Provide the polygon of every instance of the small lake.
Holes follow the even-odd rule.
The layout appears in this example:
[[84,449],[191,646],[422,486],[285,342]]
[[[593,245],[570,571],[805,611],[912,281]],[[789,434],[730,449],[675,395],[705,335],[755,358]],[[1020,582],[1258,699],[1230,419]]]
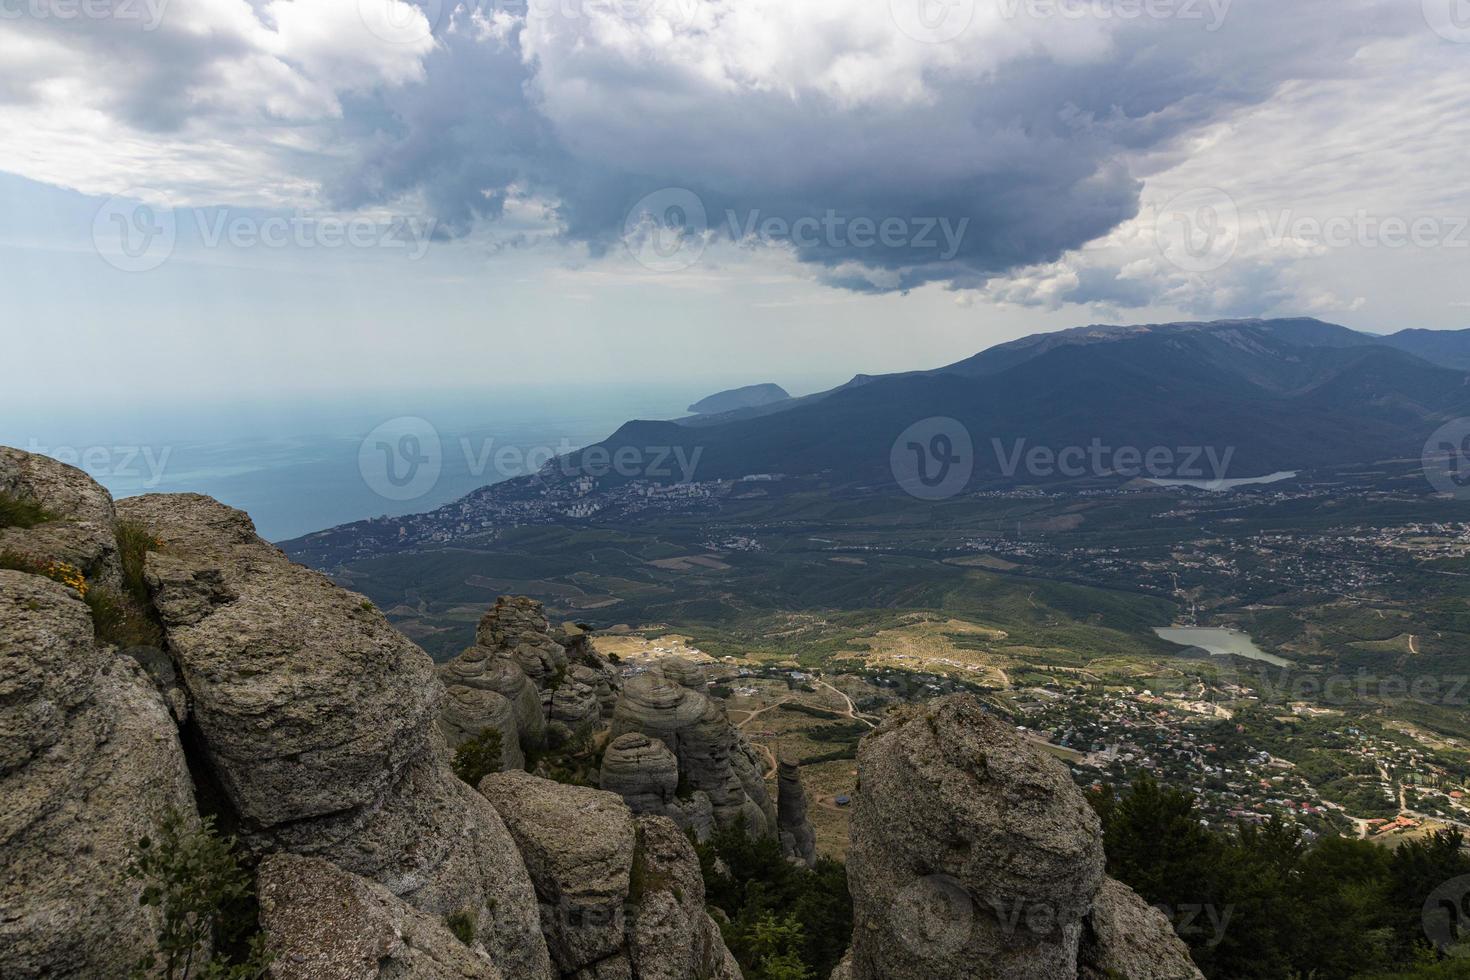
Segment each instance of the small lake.
[[1263,662],[1282,667],[1290,667],[1292,662],[1261,650],[1245,632],[1229,628],[1176,626],[1164,628],[1155,628],[1154,633],[1164,640],[1184,646],[1200,647],[1213,655],[1232,655]]

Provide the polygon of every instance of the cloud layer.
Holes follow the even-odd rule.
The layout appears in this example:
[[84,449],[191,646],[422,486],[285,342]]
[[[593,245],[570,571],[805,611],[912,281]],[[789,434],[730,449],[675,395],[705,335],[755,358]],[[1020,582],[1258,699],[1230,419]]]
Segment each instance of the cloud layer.
[[[113,0],[114,17],[64,17],[50,0],[33,0],[26,15],[0,23],[0,169],[91,193],[150,192],[181,203],[424,209],[455,235],[473,235],[495,222],[602,257],[635,232],[657,261],[678,262],[724,240],[784,251],[832,286],[881,292],[937,283],[1021,305],[1176,303],[1183,308],[1240,312],[1310,294],[1324,308],[1353,299],[1291,281],[1296,263],[1314,254],[1311,243],[1257,250],[1243,229],[1228,267],[1182,266],[1157,246],[1158,216],[1180,194],[1233,182],[1230,198],[1249,213],[1253,192],[1237,167],[1277,173],[1276,161],[1212,149],[1244,122],[1291,103],[1290,119],[1258,137],[1273,141],[1298,121],[1320,137],[1347,123],[1355,86],[1369,83],[1386,110],[1440,85],[1470,49],[1430,31],[1418,4],[1392,0],[848,0],[538,0],[534,3],[366,0],[150,0]],[[1272,149],[1292,161],[1303,149],[1287,142]],[[1312,102],[1322,90],[1340,93],[1329,105]],[[1415,68],[1394,76],[1400,56]]]

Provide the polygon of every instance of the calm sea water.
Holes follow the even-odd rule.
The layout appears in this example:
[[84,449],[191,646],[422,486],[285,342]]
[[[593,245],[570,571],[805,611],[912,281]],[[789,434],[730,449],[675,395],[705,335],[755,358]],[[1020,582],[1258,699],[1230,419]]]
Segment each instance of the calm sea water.
[[[718,389],[705,384],[590,386],[508,386],[482,392],[448,392],[277,399],[271,402],[205,406],[186,404],[92,412],[68,418],[53,411],[30,414],[10,410],[0,413],[0,443],[47,454],[87,470],[117,497],[154,492],[200,492],[250,512],[264,538],[279,541],[352,520],[430,510],[480,487],[529,472],[551,455],[602,440],[626,420],[680,417],[688,404]],[[405,454],[396,463],[404,477],[403,458],[422,463],[411,481],[384,482],[384,452]]]

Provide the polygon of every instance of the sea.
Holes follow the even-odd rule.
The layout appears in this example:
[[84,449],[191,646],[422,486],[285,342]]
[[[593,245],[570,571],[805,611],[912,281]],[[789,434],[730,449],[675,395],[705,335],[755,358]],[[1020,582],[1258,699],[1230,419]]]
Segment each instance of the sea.
[[277,542],[350,521],[431,510],[483,486],[535,471],[552,456],[600,441],[631,419],[678,419],[691,403],[719,389],[685,382],[661,384],[505,384],[480,390],[280,396],[268,399],[200,404],[197,400],[68,412],[53,405],[43,410],[8,408],[0,414],[0,443],[50,455],[86,470],[118,498],[154,492],[201,492],[249,512],[263,538]]

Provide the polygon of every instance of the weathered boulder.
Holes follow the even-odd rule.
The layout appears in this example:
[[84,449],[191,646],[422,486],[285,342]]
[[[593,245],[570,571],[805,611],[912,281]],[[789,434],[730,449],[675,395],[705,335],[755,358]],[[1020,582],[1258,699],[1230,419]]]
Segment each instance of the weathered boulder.
[[684,787],[681,792],[677,759],[663,742],[638,732],[627,732],[611,741],[604,753],[599,778],[601,788],[619,795],[635,815],[660,815],[669,818],[684,831],[693,832],[698,840],[707,840],[713,829],[713,809],[707,793]]
[[1178,936],[1164,913],[1148,904],[1127,886],[1111,878],[1105,878],[1087,919],[1080,950],[1079,977],[1083,980],[1110,980],[1119,976],[1132,980],[1202,980],[1203,976],[1192,960],[1188,947]]
[[704,891],[697,856],[679,828],[661,817],[635,817],[618,796],[608,792],[557,783],[518,772],[487,775],[479,788],[500,812],[520,848],[535,883],[545,935],[561,974],[581,980],[618,976],[630,980],[736,980],[741,974],[704,909]]
[[261,922],[272,958],[270,976],[275,980],[500,980],[503,975],[485,954],[458,939],[438,917],[424,913],[401,900],[383,886],[343,870],[325,860],[280,854],[266,857],[259,866],[257,885]]
[[742,825],[756,836],[775,833],[775,812],[766,789],[758,755],[730,724],[721,703],[702,693],[688,690],[669,680],[661,671],[648,671],[625,681],[610,725],[613,737],[634,731],[662,741],[677,759],[681,782],[690,789],[708,794],[716,823],[723,827]]
[[977,964],[985,964],[994,976],[1027,980],[1071,980],[1077,976],[1078,951],[1084,920],[1104,879],[1100,824],[1063,765],[1024,742],[1009,724],[987,713],[979,701],[963,694],[910,708],[893,716],[863,741],[859,753],[860,788],[853,806],[848,866],[855,916],[852,958],[853,980],[943,980],[974,977]]
[[679,779],[677,759],[664,743],[639,732],[627,732],[612,740],[604,752],[599,779],[601,788],[617,794],[636,815],[662,814],[675,797]]
[[501,596],[494,607],[484,615],[477,629],[477,644],[510,655],[538,688],[550,688],[563,675],[568,665],[565,648],[553,638],[541,603],[523,596]]
[[706,689],[708,683],[704,666],[687,658],[678,656],[669,656],[660,660],[657,669],[671,682],[691,690],[703,693]]
[[697,856],[684,833],[671,821],[654,815],[636,819],[637,840],[630,896],[629,950],[636,979],[646,980],[740,980],[742,972],[723,942],[719,928],[706,912],[704,884]]
[[549,721],[562,723],[572,732],[596,727],[600,719],[601,709],[594,688],[581,683],[568,680],[555,689],[552,695],[549,713]]
[[509,701],[514,708],[521,747],[527,751],[544,745],[547,724],[539,690],[514,659],[504,652],[498,652],[486,646],[475,645],[438,667],[440,678],[447,687],[458,685],[497,693]]
[[438,720],[439,726],[451,751],[468,741],[479,737],[488,728],[500,734],[501,751],[500,769],[522,768],[526,762],[519,740],[519,729],[514,705],[503,696],[493,691],[456,685],[446,688],[446,698]]
[[32,527],[0,527],[0,552],[8,551],[25,557],[61,562],[78,569],[89,581],[116,587],[122,579],[114,534],[116,518],[113,502],[107,491],[84,471],[44,456],[0,445],[0,494],[38,505],[49,519]]
[[164,544],[147,558],[147,579],[183,684],[189,693],[203,755],[240,821],[242,841],[258,853],[284,851],[328,859],[345,870],[371,878],[421,911],[442,917],[462,910],[473,916],[477,941],[508,976],[536,978],[548,975],[549,961],[539,931],[532,884],[495,810],[448,771],[443,735],[436,724],[444,695],[428,656],[394,630],[369,602],[296,564],[256,536],[248,516],[194,494],[131,498],[118,506],[121,513],[146,525]]
[[567,676],[570,681],[584,685],[592,690],[598,703],[599,717],[610,717],[616,704],[618,680],[616,673],[610,666],[600,670],[580,662],[569,667]]
[[573,973],[621,953],[624,947],[623,906],[628,894],[635,839],[632,814],[614,794],[547,781],[518,771],[487,775],[479,789],[500,813],[520,849],[536,889],[543,929],[554,961],[563,974]]
[[138,903],[142,884],[124,874],[138,840],[152,833],[169,809],[197,820],[191,782],[176,728],[162,700],[135,661],[96,645],[88,609],[73,591],[44,577],[0,570],[0,869],[0,975],[7,977],[125,977],[139,958],[157,949],[158,916]]
[[783,850],[787,857],[799,860],[810,868],[816,863],[815,833],[808,816],[808,800],[801,780],[799,764],[789,758],[783,757],[779,760],[777,777],[778,811],[778,827]]

